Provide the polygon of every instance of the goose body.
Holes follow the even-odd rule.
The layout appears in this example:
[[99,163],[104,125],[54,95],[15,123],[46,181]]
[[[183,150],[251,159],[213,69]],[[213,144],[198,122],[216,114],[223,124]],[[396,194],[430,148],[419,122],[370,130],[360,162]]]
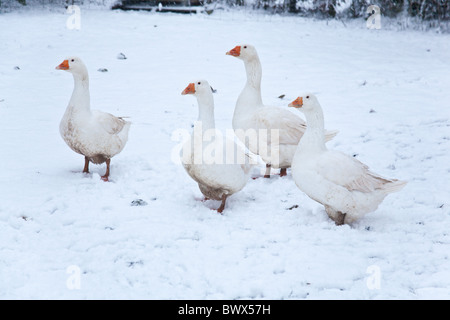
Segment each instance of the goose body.
[[107,181],[110,173],[110,159],[122,151],[128,139],[128,134],[131,123],[111,114],[96,110],[91,110],[90,105],[89,80],[87,69],[81,59],[76,57],[72,57],[65,60],[55,69],[64,70],[72,73],[74,78],[74,89],[68,105],[60,123],[60,133],[63,139],[72,150],[80,154],[85,156],[85,164],[83,172],[89,172],[89,162],[96,164],[100,164],[106,162],[107,166],[106,172],[102,179]]
[[[220,132],[215,129],[214,112],[214,103],[210,85],[206,80],[201,80],[190,84],[181,94],[193,94],[197,98],[199,110],[199,115],[198,120],[194,125],[194,129],[190,139],[185,144],[183,148],[182,161],[184,168],[191,178],[198,183],[199,189],[206,198],[222,201],[221,205],[217,211],[221,212],[224,210],[227,197],[241,190],[246,184],[250,176],[250,171],[252,166],[249,162],[244,150],[237,145],[233,140],[225,138]],[[236,157],[231,159],[226,153],[233,149]]]
[[299,108],[304,113],[307,120],[308,126],[299,144],[292,162],[292,176],[298,188],[314,200],[324,205],[326,211],[330,218],[338,225],[352,222],[377,209],[379,205],[388,194],[402,189],[407,182],[391,179],[386,179],[370,171],[368,166],[354,158],[340,152],[326,149],[325,138],[323,133],[324,121],[322,109],[316,97],[312,93],[298,98],[288,106]]
[[[232,124],[237,136],[244,142],[251,152],[260,155],[267,168],[265,177],[270,177],[270,167],[281,168],[280,175],[285,175],[287,168],[291,167],[291,163],[299,142],[306,129],[306,122],[301,118],[285,108],[264,105],[261,95],[261,87],[262,69],[259,57],[255,48],[251,45],[240,45],[227,52],[227,54],[241,59],[244,63],[246,71],[247,80],[245,85],[237,100],[233,116]],[[242,138],[247,130],[254,130],[258,135],[258,140],[247,139],[247,142]],[[337,134],[337,131],[325,132],[327,142]],[[262,146],[265,150],[260,150]]]

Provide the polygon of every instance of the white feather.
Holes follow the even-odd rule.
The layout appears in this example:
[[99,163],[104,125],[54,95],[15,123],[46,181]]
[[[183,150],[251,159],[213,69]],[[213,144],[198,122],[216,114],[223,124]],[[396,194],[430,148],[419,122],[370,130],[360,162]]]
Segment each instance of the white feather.
[[[259,139],[264,139],[263,141],[267,143],[265,150],[261,150],[261,143],[259,140],[247,141],[246,144],[250,151],[261,156],[264,162],[275,168],[289,168],[299,142],[306,129],[306,122],[301,118],[285,108],[264,105],[261,96],[261,85],[262,71],[261,64],[256,49],[250,45],[241,45],[240,55],[239,57],[244,63],[246,69],[247,81],[245,86],[237,100],[233,117],[233,130],[238,131],[256,130],[257,134],[267,132],[267,138],[259,134]],[[327,141],[332,139],[337,133],[337,131],[325,132]],[[272,130],[278,130],[278,140],[272,138],[271,134]]]
[[319,103],[313,94],[302,96],[303,105],[300,109],[305,115],[309,125],[299,144],[292,163],[292,175],[297,186],[311,198],[324,205],[329,216],[336,221],[339,213],[345,215],[343,222],[347,223],[357,220],[367,213],[374,211],[388,194],[400,190],[407,182],[391,179],[386,179],[370,171],[368,167],[356,159],[340,152],[327,150],[323,133],[323,114]]
[[60,124],[60,132],[63,139],[72,150],[85,156],[92,162],[97,163],[101,163],[113,157],[122,151],[128,139],[128,133],[131,123],[111,114],[95,110],[91,110],[90,105],[89,80],[87,69],[82,61],[76,57],[68,58],[69,63],[69,67],[68,71],[72,73],[74,77],[74,89],[73,93]]

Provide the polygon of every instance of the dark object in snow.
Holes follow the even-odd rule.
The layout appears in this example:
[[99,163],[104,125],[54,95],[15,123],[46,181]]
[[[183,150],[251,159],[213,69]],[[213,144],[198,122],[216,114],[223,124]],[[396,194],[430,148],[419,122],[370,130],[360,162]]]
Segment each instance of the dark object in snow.
[[283,94],[277,97],[280,99],[283,99],[285,96],[285,94]]
[[0,102],[6,101],[4,99],[0,99]]
[[353,154],[353,157],[357,157],[359,155],[357,154]]
[[443,208],[444,206],[444,204],[442,204],[437,208]]
[[124,60],[128,58],[123,54],[123,53],[119,53],[117,56],[117,59]]
[[104,68],[100,68],[96,71],[103,72],[108,72],[108,69]]
[[429,52],[432,50],[430,49],[425,50],[428,52]]
[[373,109],[370,109],[369,113],[375,113],[377,112]]
[[288,208],[287,209],[287,210],[291,210],[295,208],[296,208],[300,207],[298,205],[294,205]]
[[211,87],[211,91],[214,93],[215,93],[218,91],[211,86],[209,87]]
[[15,66],[14,69],[15,70],[21,70],[19,66]]
[[117,9],[126,11],[130,10],[158,12],[163,13],[167,12],[187,14],[203,13],[212,14],[217,7],[217,3],[213,4],[205,4],[205,1],[199,0],[129,0],[122,0],[117,2],[116,0],[117,4],[111,7],[112,10],[117,10]]
[[365,229],[365,230],[370,231],[371,229],[371,227],[370,226],[366,226]]
[[365,79],[363,83],[361,83],[361,86],[365,86],[367,83],[367,82]]
[[141,199],[135,199],[137,200],[133,200],[131,203],[131,206],[146,206],[148,203],[145,201]]
[[127,264],[128,267],[132,268],[136,266],[137,265],[144,265],[144,262],[141,260],[137,260],[139,261],[129,261]]

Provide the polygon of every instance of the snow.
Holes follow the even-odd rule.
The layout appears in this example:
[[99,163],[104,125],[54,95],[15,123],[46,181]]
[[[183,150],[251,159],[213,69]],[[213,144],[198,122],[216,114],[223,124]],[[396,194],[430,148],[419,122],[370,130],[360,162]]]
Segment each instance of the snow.
[[[450,58],[450,36],[423,32],[366,29],[364,20],[345,25],[337,22],[219,10],[210,15],[185,15],[113,11],[81,8],[81,30],[68,30],[65,23],[69,16],[64,10],[30,10],[0,15],[0,164],[0,299],[450,299],[450,158]],[[196,100],[179,94],[192,79],[206,78],[214,88],[216,124],[222,131],[230,128],[235,102],[246,80],[242,62],[224,53],[240,43],[252,43],[258,50],[263,68],[262,97],[266,104],[285,106],[304,91],[315,91],[324,110],[326,128],[341,131],[327,146],[355,156],[381,175],[410,181],[402,191],[388,196],[378,209],[352,225],[336,226],[328,218],[323,207],[300,192],[290,176],[251,180],[242,191],[230,197],[223,215],[217,214],[218,201],[198,201],[202,196],[196,184],[179,165],[171,161],[172,150],[180,143],[171,137],[176,130],[190,129],[198,114]],[[80,55],[89,69],[92,108],[131,118],[130,140],[122,153],[112,159],[110,183],[100,180],[106,165],[92,165],[90,175],[81,173],[85,159],[69,149],[59,135],[59,124],[74,86],[71,74],[53,69],[69,55]],[[116,59],[122,52],[128,59]]]

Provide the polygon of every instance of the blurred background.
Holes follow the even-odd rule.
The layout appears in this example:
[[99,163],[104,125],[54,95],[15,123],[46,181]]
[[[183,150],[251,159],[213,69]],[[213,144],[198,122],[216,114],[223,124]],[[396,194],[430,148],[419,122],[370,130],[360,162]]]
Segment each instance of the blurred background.
[[313,17],[319,19],[338,19],[343,21],[361,18],[367,19],[373,12],[367,10],[370,5],[378,6],[382,17],[391,19],[404,28],[434,29],[439,32],[450,32],[450,0],[0,0],[0,13],[14,10],[18,10],[22,7],[45,6],[63,6],[76,5],[101,6],[109,9],[132,10],[151,10],[168,11],[184,13],[197,13],[195,7],[206,8],[206,13],[210,13],[214,10],[222,10],[235,9],[258,10],[273,14],[279,14],[298,15],[304,17]]

